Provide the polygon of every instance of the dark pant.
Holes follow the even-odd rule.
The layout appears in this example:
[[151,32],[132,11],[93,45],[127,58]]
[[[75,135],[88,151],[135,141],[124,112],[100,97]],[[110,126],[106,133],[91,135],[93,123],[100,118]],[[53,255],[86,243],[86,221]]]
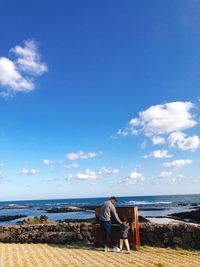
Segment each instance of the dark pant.
[[100,221],[100,226],[102,234],[102,241],[103,245],[107,245],[107,236],[109,236],[112,244],[114,246],[116,246],[116,243],[115,238],[112,231],[112,225],[111,221]]

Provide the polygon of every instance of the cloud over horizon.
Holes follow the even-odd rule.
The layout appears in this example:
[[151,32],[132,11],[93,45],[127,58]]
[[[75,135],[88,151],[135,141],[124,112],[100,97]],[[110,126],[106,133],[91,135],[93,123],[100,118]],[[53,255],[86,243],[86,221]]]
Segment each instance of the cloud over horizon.
[[100,178],[102,178],[107,175],[110,175],[119,173],[119,169],[112,169],[104,166],[98,171],[96,171],[96,172],[89,169],[86,169],[85,172],[79,172],[75,174],[69,174],[67,178],[69,180],[73,179],[78,180],[96,180]]
[[118,129],[118,135],[124,136],[131,135],[133,136],[141,134],[151,139],[152,143],[155,145],[166,145],[171,148],[175,148],[179,150],[186,151],[194,151],[200,147],[200,137],[197,135],[187,136],[183,131],[190,129],[196,126],[200,122],[195,118],[198,117],[194,113],[195,105],[191,102],[184,102],[179,101],[175,102],[171,102],[159,105],[151,106],[145,110],[139,113],[138,117],[132,118],[124,129]]
[[154,151],[148,155],[145,155],[143,158],[145,159],[153,157],[154,158],[172,158],[173,156],[167,153],[169,152],[166,150],[156,150]]
[[63,165],[63,167],[68,169],[77,168],[79,167],[79,164],[77,163],[73,163],[70,165]]
[[65,157],[69,160],[74,160],[83,159],[94,158],[100,155],[101,154],[103,153],[99,152],[100,153],[92,152],[87,152],[79,151],[81,152],[74,153],[74,152],[66,154]]
[[24,176],[35,175],[39,173],[40,171],[41,170],[33,169],[35,168],[29,170],[25,168],[23,168],[19,171],[19,175]]
[[124,183],[126,185],[130,185],[139,184],[145,181],[145,178],[142,173],[139,172],[135,170],[132,172],[120,182]]
[[54,161],[48,159],[44,159],[43,162],[45,165],[49,165],[53,164]]
[[166,162],[162,164],[162,167],[166,169],[170,169],[174,170],[173,169],[175,170],[180,168],[186,165],[190,165],[192,162],[192,160],[188,159],[178,159],[180,160],[175,160],[171,162]]

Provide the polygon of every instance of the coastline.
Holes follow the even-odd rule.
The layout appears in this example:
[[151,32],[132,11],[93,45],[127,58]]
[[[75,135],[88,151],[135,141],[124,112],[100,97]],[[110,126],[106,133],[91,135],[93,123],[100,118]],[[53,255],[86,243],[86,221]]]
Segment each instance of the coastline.
[[[60,221],[69,220],[73,221],[86,219],[87,221],[94,218],[94,206],[99,206],[108,198],[78,198],[76,199],[62,199],[46,200],[12,201],[0,202],[0,218],[4,216],[21,216],[22,218],[18,220],[11,220],[6,222],[0,222],[0,225],[13,225],[27,217],[44,216],[44,215],[48,216],[50,221]],[[189,213],[199,209],[200,205],[200,195],[172,195],[170,196],[165,196],[125,197],[118,197],[118,206],[125,206],[129,207],[134,206],[138,206],[139,215],[156,223],[177,223],[184,220],[196,223],[196,221],[190,221],[190,218],[184,218],[185,212]],[[179,213],[183,213],[178,218]]]

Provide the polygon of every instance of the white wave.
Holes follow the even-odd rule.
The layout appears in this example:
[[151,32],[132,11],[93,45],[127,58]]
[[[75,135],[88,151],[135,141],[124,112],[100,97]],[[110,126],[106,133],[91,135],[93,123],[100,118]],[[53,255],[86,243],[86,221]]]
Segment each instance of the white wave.
[[149,201],[129,201],[125,204],[129,205],[133,205],[131,204],[138,205],[147,205],[162,204],[170,204],[173,202],[165,201],[155,202],[157,201],[153,202]]
[[56,206],[67,205],[72,206],[72,205],[76,206],[83,205],[89,205],[89,203],[87,202],[59,202],[55,203],[46,203],[45,206]]

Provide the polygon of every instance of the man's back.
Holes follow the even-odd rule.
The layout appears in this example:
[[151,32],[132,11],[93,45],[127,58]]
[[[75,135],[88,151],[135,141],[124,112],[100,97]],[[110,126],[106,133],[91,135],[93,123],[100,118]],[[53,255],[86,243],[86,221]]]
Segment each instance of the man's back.
[[116,220],[120,223],[121,223],[121,220],[120,220],[116,211],[115,207],[110,200],[106,201],[105,201],[101,207],[99,218],[102,221],[110,221],[111,219],[111,214],[112,212]]
[[113,207],[113,204],[108,200],[109,201],[105,201],[101,207],[99,218],[101,221],[110,221],[111,219],[111,204]]

